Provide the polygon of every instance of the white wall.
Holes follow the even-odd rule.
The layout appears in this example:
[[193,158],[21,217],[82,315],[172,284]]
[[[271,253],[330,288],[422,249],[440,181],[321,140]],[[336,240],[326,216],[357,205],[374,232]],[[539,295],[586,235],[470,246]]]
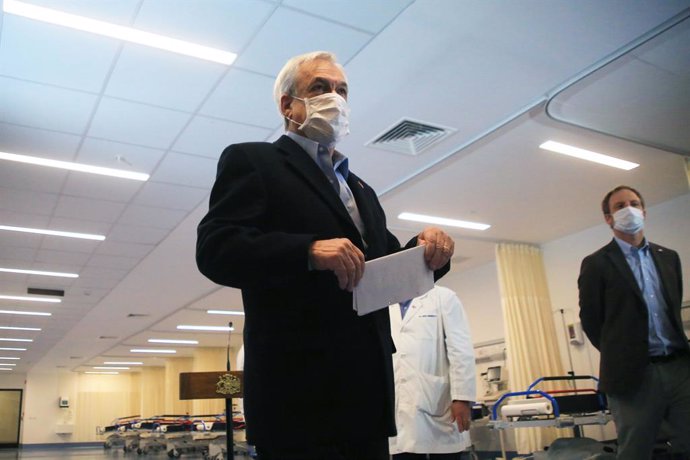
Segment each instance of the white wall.
[[28,373],[24,398],[25,400],[21,444],[62,443],[71,441],[71,435],[60,435],[55,433],[55,426],[73,420],[73,409],[61,409],[58,405],[58,397],[63,396],[68,396],[72,402],[75,396],[76,374],[61,369],[50,373]]
[[12,372],[0,373],[0,389],[24,389],[25,385],[26,374],[16,373]]

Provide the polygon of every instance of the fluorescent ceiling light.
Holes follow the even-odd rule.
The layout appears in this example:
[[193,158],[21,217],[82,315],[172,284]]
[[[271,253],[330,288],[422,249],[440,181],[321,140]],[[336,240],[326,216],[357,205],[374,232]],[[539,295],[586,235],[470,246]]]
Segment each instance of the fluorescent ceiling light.
[[57,303],[61,303],[61,299],[46,297],[30,297],[22,296],[4,295],[0,295],[0,299],[7,300],[33,301],[38,302]]
[[4,363],[0,364],[0,365],[4,367],[8,367],[10,366],[12,367],[16,367],[16,364],[14,363]]
[[0,330],[12,330],[31,331],[39,331],[43,330],[41,328],[25,327],[4,326],[3,326],[0,326]]
[[208,326],[186,325],[178,325],[177,328],[179,330],[185,330],[208,331],[212,331],[223,332],[234,331],[234,327],[224,326]]
[[0,272],[13,273],[21,274],[38,275],[58,277],[74,278],[78,278],[79,274],[46,271],[32,270],[19,269],[11,268],[4,268],[0,267]]
[[73,162],[55,160],[39,157],[4,152],[0,151],[0,159],[4,160],[49,167],[79,172],[83,172],[113,177],[129,179],[141,181],[147,181],[150,177],[148,174],[84,164]]
[[148,339],[149,344],[150,343],[156,343],[177,344],[186,344],[197,345],[199,342],[196,340],[186,340],[164,339]]
[[16,357],[1,357],[0,355],[0,359],[5,360],[19,360],[22,358]]
[[222,310],[207,310],[207,314],[226,315],[239,315],[243,316],[246,314],[242,311],[238,311]]
[[0,310],[0,314],[24,315],[31,316],[52,316],[52,313],[44,312],[25,311],[7,310]]
[[109,365],[143,365],[143,362],[114,362],[110,361],[112,362],[104,362],[104,364]]
[[102,370],[128,370],[131,368],[127,367],[115,367],[97,366],[93,366],[93,369]]
[[24,339],[8,338],[4,338],[0,337],[0,341],[19,342],[33,342],[33,339]]
[[399,219],[427,223],[463,228],[477,230],[485,230],[491,227],[490,225],[486,224],[439,217],[418,214],[406,212],[404,212],[397,216]]
[[91,234],[72,232],[41,229],[19,227],[0,225],[0,230],[13,231],[19,232],[39,234],[53,236],[59,236],[73,238],[85,239],[102,241],[105,240],[105,236],[101,235]]
[[0,350],[5,351],[27,351],[27,349],[26,348],[22,348],[4,347],[0,347]]
[[150,353],[169,354],[175,354],[177,350],[167,349],[130,349],[130,352],[135,353]]
[[620,159],[599,153],[583,149],[549,140],[549,141],[542,143],[539,147],[543,149],[585,160],[609,166],[625,170],[630,170],[639,166],[639,164]]
[[0,371],[11,371],[15,369],[9,368],[0,368]]
[[238,55],[233,53],[180,40],[152,33],[88,18],[13,0],[4,0],[4,11],[8,13],[96,34],[181,54],[227,65],[232,64]]
[[111,375],[119,375],[119,372],[115,372],[99,371],[86,371],[85,374],[92,374]]

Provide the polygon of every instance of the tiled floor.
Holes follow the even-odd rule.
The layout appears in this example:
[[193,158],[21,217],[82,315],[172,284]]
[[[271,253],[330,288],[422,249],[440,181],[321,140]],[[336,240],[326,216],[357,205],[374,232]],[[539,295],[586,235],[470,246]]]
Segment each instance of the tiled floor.
[[[150,452],[145,455],[140,455],[135,452],[130,452],[126,453],[120,448],[107,450],[100,447],[44,448],[30,447],[21,449],[0,449],[0,460],[110,460],[140,460],[149,459],[160,460],[169,458],[168,454],[163,450],[156,452]],[[204,459],[203,454],[199,452],[183,452],[180,458],[185,460]],[[235,460],[248,460],[251,458],[242,454],[235,454]]]

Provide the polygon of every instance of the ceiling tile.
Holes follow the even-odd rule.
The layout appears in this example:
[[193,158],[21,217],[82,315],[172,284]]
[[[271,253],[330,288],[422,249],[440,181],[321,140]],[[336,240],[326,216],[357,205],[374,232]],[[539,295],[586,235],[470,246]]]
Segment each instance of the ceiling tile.
[[28,265],[33,261],[36,253],[37,244],[32,247],[25,245],[15,243],[11,244],[5,239],[6,235],[2,236],[3,244],[0,245],[0,259],[4,265],[14,261],[24,263]]
[[132,243],[156,245],[166,236],[169,234],[169,229],[156,228],[133,225],[124,225],[119,223],[111,229],[108,235],[108,241],[119,242]]
[[73,287],[82,291],[96,302],[103,298],[113,288],[121,281],[117,279],[104,278],[99,276],[81,276],[73,286]]
[[283,122],[273,98],[274,78],[231,68],[227,74],[200,110],[200,113],[244,124],[261,126],[272,130]]
[[107,201],[67,196],[62,196],[59,201],[55,211],[55,216],[62,217],[95,221],[99,222],[115,222],[122,212],[125,206],[124,204]]
[[[94,279],[85,280],[82,276],[76,280],[68,294],[81,295],[84,299],[88,299],[90,305],[97,303],[110,292],[112,285],[102,287],[94,285]],[[108,282],[112,283],[112,279]]]
[[45,237],[41,244],[41,249],[46,250],[62,252],[72,252],[86,254],[90,254],[102,243],[98,241],[71,238],[57,237]]
[[150,252],[155,247],[152,245],[128,243],[124,243],[111,241],[107,241],[102,243],[96,251],[97,254],[102,255],[111,255],[127,257],[141,258]]
[[82,267],[89,259],[91,254],[84,252],[50,250],[42,248],[36,253],[35,260],[36,264],[52,265],[51,271],[68,271],[63,268],[57,268],[60,267]]
[[70,173],[63,189],[62,193],[75,197],[79,197],[120,202],[127,202],[143,187],[143,182],[133,180],[82,173]]
[[84,132],[96,102],[97,97],[91,94],[23,81],[5,77],[0,77],[0,121],[28,126],[71,133],[80,134]]
[[149,181],[142,188],[133,201],[133,203],[141,205],[190,211],[196,207],[209,194],[209,188],[197,188],[166,184]]
[[[8,225],[24,227],[43,228],[47,228],[50,218],[48,215],[33,214],[28,212],[26,209],[20,209],[19,211],[15,211],[0,209],[0,222],[5,225]],[[0,195],[5,191],[0,187]],[[10,233],[14,234],[14,232],[10,232]]]
[[[329,50],[335,52],[341,62],[346,62],[370,40],[371,35],[348,27],[285,8],[279,8],[260,30],[247,48],[236,61],[236,67],[273,76],[277,74],[288,59],[295,55],[317,50]],[[299,27],[299,33],[295,33],[295,27]]]
[[[33,288],[45,289],[66,290],[73,284],[75,278],[63,278],[40,276],[35,275],[27,277],[27,286]],[[33,269],[39,270],[44,269],[55,270],[55,267],[46,267],[42,265],[34,265]]]
[[[52,168],[9,161],[0,160],[0,183],[4,187],[11,187],[24,190],[49,193],[60,190],[68,175],[67,171]],[[30,212],[30,208],[21,209]]]
[[189,115],[185,113],[111,98],[104,97],[98,106],[88,133],[89,136],[123,142],[127,142],[143,146],[157,148],[168,148],[189,119]]
[[331,0],[327,1],[317,0],[284,0],[282,5],[291,7],[344,24],[373,33],[377,33],[391,21],[414,0],[406,0],[374,2],[367,0]]
[[[265,140],[272,134],[272,130],[214,119],[206,117],[196,116],[186,128],[175,144],[173,150],[211,158],[217,160],[225,147],[234,143]],[[277,112],[274,118],[278,120]]]
[[134,226],[140,225],[163,229],[171,229],[180,223],[183,218],[187,215],[187,211],[157,208],[137,205],[131,205],[125,211],[119,221],[120,224],[128,224]]
[[[55,207],[59,199],[57,194],[21,190],[14,188],[8,188],[0,187],[0,209],[20,213],[24,213],[50,215]],[[18,226],[25,226],[18,222],[9,225]]]
[[76,135],[38,129],[8,124],[6,123],[0,123],[0,150],[11,153],[29,155],[66,161],[72,161],[80,141],[82,137]]
[[[112,223],[110,222],[100,222],[88,220],[84,220],[79,217],[71,218],[53,216],[50,221],[50,228],[56,230],[72,231],[82,233],[88,233],[102,235],[107,235]],[[81,241],[89,241],[87,240],[78,240]]]
[[119,58],[107,86],[105,95],[148,103],[153,105],[187,111],[195,111],[226,70],[227,66],[173,53],[142,46],[126,44]]
[[197,156],[171,152],[166,155],[152,176],[152,180],[165,183],[200,187],[210,189],[216,176],[217,160]]
[[82,269],[81,275],[85,278],[89,278],[91,277],[105,279],[121,280],[128,272],[128,270],[123,268],[108,268],[88,265]]
[[135,27],[148,31],[170,36],[178,39],[237,53],[243,48],[275,7],[272,3],[260,0],[205,0],[201,2],[191,2],[187,0],[148,0],[143,3],[136,20]]
[[151,173],[164,154],[164,150],[149,148],[127,143],[115,142],[106,140],[87,137],[84,141],[79,150],[76,161],[87,164],[144,173]]
[[11,15],[4,14],[2,37],[0,43],[0,74],[13,77],[75,89],[100,93],[118,48],[118,41],[89,33]]
[[100,267],[120,269],[131,270],[135,265],[139,263],[141,259],[138,257],[125,257],[117,255],[111,255],[95,254],[89,260],[87,266],[90,267]]
[[29,3],[44,7],[53,9],[64,12],[122,25],[129,25],[140,4],[140,0],[114,0],[104,1],[82,0],[22,0]]

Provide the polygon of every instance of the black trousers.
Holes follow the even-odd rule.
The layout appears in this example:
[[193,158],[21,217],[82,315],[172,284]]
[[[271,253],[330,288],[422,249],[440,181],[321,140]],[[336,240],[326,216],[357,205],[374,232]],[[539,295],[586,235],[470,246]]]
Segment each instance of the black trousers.
[[257,444],[256,449],[259,460],[389,460],[388,438],[380,439],[348,441],[324,446],[310,445],[306,438],[303,446],[295,447],[285,447],[268,445],[262,446]]

